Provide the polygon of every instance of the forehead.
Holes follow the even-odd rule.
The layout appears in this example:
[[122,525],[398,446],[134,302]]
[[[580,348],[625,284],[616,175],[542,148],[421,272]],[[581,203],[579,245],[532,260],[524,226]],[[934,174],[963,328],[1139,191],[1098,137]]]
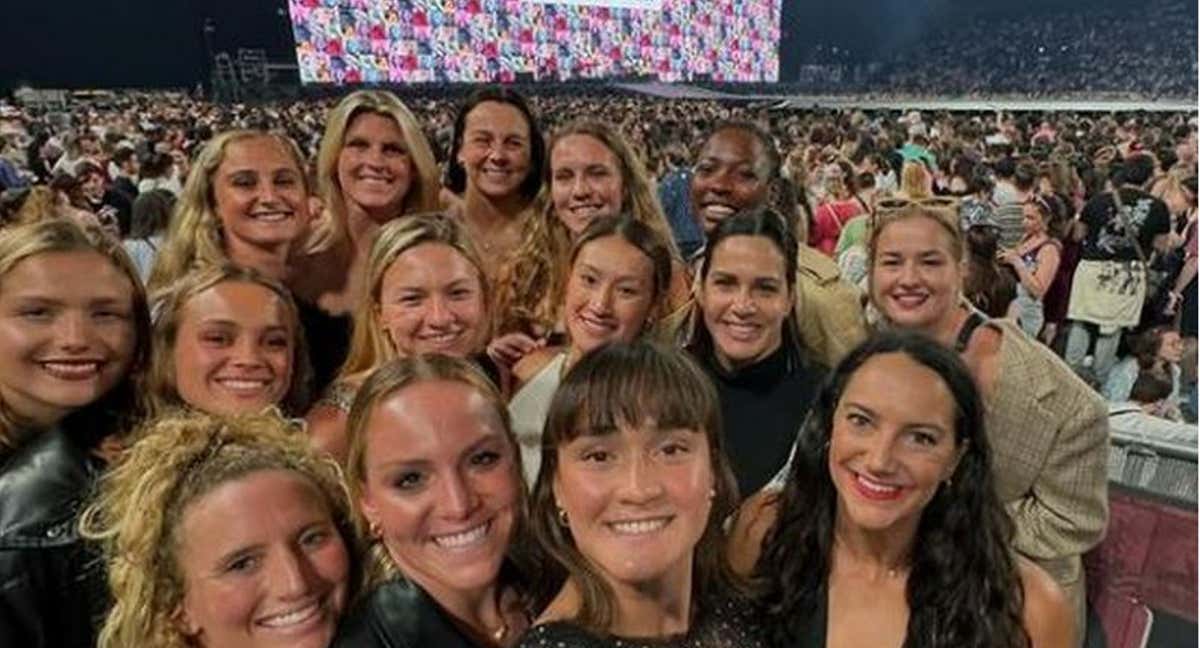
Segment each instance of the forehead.
[[193,324],[206,320],[229,320],[248,326],[279,326],[287,324],[286,320],[283,301],[272,291],[266,287],[255,283],[243,281],[223,281],[194,295],[184,303],[181,324]]
[[[32,255],[17,262],[0,280],[0,298],[16,293],[36,293],[43,296],[93,298],[131,298],[133,293],[132,281],[112,261],[97,251],[87,250],[78,250],[66,252],[46,252]],[[81,277],[88,277],[89,281],[77,281]]]
[[762,154],[761,144],[755,136],[745,130],[736,128],[726,128],[716,132],[708,138],[701,151],[701,158],[717,158],[732,163],[758,163]]
[[504,427],[495,404],[476,387],[462,382],[446,380],[430,380],[405,386],[383,397],[376,403],[366,424],[367,455],[368,463],[446,459],[455,462],[463,451],[490,437],[504,437]]
[[355,115],[348,124],[346,131],[347,136],[370,133],[377,134],[381,133],[392,136],[402,136],[402,131],[396,120],[390,115],[372,111],[364,111]]
[[889,221],[885,220],[880,226],[876,247],[879,252],[892,251],[924,251],[936,249],[955,256],[956,246],[950,233],[932,217],[924,216],[908,216]]
[[838,408],[853,405],[865,407],[899,425],[934,424],[953,431],[956,410],[954,398],[948,386],[937,372],[917,362],[904,353],[893,352],[875,355],[864,362],[849,379],[839,401]]
[[279,140],[268,136],[255,136],[236,140],[229,143],[225,146],[223,157],[219,169],[228,170],[235,170],[242,168],[263,166],[296,168],[296,162],[290,153]]
[[786,271],[786,262],[782,253],[772,241],[765,236],[735,235],[721,240],[713,250],[712,264],[715,271],[746,272],[757,274],[770,274],[782,278]]
[[479,278],[479,271],[464,254],[452,246],[437,242],[425,242],[412,247],[402,252],[393,260],[384,273],[382,280],[385,289],[392,284],[431,281],[452,281],[467,277]]
[[180,527],[181,552],[184,557],[224,553],[223,545],[234,545],[251,540],[260,541],[268,538],[258,537],[278,526],[286,526],[297,517],[327,517],[330,512],[328,502],[314,483],[297,471],[280,469],[260,469],[225,481],[186,504]]
[[472,108],[467,114],[465,120],[466,130],[481,130],[507,132],[516,132],[522,134],[528,134],[529,126],[523,113],[516,107],[507,103],[496,101],[485,101]]
[[574,265],[586,264],[591,267],[616,273],[641,276],[650,274],[651,260],[644,252],[620,236],[613,234],[589,241],[580,248]]
[[602,163],[616,166],[616,154],[603,142],[594,136],[586,134],[570,134],[559,139],[555,144],[551,152],[551,164],[555,166],[568,164],[589,163]]

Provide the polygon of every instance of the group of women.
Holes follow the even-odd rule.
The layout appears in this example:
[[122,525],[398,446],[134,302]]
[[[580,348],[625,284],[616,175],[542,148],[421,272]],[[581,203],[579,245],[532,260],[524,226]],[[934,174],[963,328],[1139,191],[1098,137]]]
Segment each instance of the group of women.
[[512,91],[487,88],[470,97],[458,116],[444,188],[420,126],[399,100],[379,90],[354,92],[332,112],[313,176],[295,146],[282,135],[242,130],[215,135],[195,159],[146,287],[119,243],[61,220],[0,230],[0,636],[28,646],[795,646],[1072,646],[1080,636],[1080,552],[1104,530],[1104,410],[1063,365],[1012,325],[985,320],[962,301],[962,240],[956,219],[916,202],[874,215],[868,235],[870,300],[884,328],[862,344],[862,308],[851,302],[853,328],[822,331],[827,347],[814,349],[812,321],[837,321],[821,308],[843,289],[798,235],[796,204],[780,197],[774,144],[746,124],[721,124],[701,149],[691,193],[707,242],[695,259],[682,260],[639,158],[612,127],[583,120],[543,143],[532,110]]

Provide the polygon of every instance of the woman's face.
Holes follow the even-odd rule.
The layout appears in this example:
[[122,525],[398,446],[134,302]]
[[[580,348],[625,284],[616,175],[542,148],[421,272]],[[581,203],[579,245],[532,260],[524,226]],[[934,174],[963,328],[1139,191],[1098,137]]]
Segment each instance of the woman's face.
[[324,497],[308,479],[294,472],[282,470],[260,470],[226,482],[187,505],[176,533],[178,564],[185,589],[178,616],[180,627],[196,646],[230,648],[326,648],[333,639],[339,618],[346,607],[350,566],[347,548]]
[[403,252],[383,274],[380,291],[380,324],[401,356],[435,353],[464,357],[478,351],[484,343],[488,324],[486,302],[479,270],[462,254],[451,246],[440,243],[423,243]]
[[364,477],[361,500],[362,513],[378,531],[389,554],[404,575],[438,598],[474,592],[494,584],[512,538],[524,490],[517,464],[519,460],[494,403],[473,386],[460,382],[435,380],[408,385],[378,401],[365,424]]
[[128,373],[137,345],[133,283],[128,276],[100,253],[89,251],[39,253],[19,261],[0,280],[0,399],[20,418],[41,425],[53,424],[71,411],[90,404],[111,390]]
[[761,361],[780,347],[784,323],[794,304],[787,276],[787,265],[778,247],[765,236],[738,236],[723,238],[713,251],[711,262],[698,299],[703,312],[705,326],[712,338],[717,359],[725,369],[735,369]]
[[565,290],[564,311],[566,326],[573,347],[584,353],[609,343],[632,341],[643,331],[655,299],[653,263],[643,252],[619,236],[611,235],[590,241],[580,249],[570,271]]
[[403,132],[393,118],[376,113],[364,112],[353,118],[346,129],[343,146],[337,160],[337,178],[347,204],[356,206],[382,223],[402,214],[404,200],[410,190],[415,170]]
[[649,421],[637,426],[619,425],[617,430],[600,434],[584,434],[557,448],[557,465],[552,484],[555,503],[565,516],[575,547],[611,582],[632,585],[679,578],[691,573],[694,549],[706,529],[715,491],[715,480],[708,441],[704,433],[689,429],[663,429]]
[[310,218],[308,196],[303,177],[303,172],[281,142],[270,136],[254,136],[230,142],[225,148],[222,161],[213,173],[211,179],[215,210],[225,237],[226,245],[239,244],[263,248],[293,243],[306,234]]
[[1022,204],[1022,210],[1023,218],[1022,222],[1025,235],[1030,236],[1041,234],[1046,232],[1046,223],[1042,213],[1037,203],[1032,201]]
[[291,386],[297,334],[288,318],[286,305],[274,292],[259,284],[239,281],[223,281],[193,296],[182,306],[173,352],[176,390],[183,401],[202,411],[218,414],[253,413],[281,402]]
[[600,140],[590,135],[574,134],[559,139],[550,154],[551,180],[551,196],[556,216],[574,236],[578,236],[596,218],[616,216],[621,211],[624,187],[619,162],[615,154]]
[[1177,364],[1181,362],[1184,354],[1184,346],[1180,334],[1176,331],[1166,331],[1161,335],[1158,355],[1159,359],[1171,364]]
[[871,299],[875,306],[893,325],[911,329],[927,329],[935,327],[952,314],[958,303],[962,283],[963,265],[952,253],[955,244],[949,233],[930,217],[913,216],[883,224],[877,239],[871,267],[870,282]]
[[457,157],[465,171],[468,187],[491,199],[507,198],[517,195],[530,170],[531,158],[531,136],[529,124],[520,110],[510,104],[494,101],[485,101],[474,107],[466,116],[463,138]]
[[834,412],[829,449],[828,468],[838,496],[838,525],[874,532],[892,531],[915,532],[923,509],[937,495],[942,483],[953,475],[962,453],[955,437],[955,404],[950,390],[938,374],[902,353],[886,353],[869,358],[850,378]]

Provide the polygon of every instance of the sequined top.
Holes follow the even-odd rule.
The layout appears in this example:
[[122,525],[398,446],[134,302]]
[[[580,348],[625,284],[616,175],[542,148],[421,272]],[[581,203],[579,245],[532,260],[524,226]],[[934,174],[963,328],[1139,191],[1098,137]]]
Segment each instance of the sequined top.
[[696,619],[687,635],[664,638],[650,638],[634,639],[595,634],[570,621],[558,621],[536,626],[527,632],[517,648],[763,648],[767,645],[764,637],[761,633],[763,626],[748,602],[734,598],[726,598],[710,607],[708,613]]

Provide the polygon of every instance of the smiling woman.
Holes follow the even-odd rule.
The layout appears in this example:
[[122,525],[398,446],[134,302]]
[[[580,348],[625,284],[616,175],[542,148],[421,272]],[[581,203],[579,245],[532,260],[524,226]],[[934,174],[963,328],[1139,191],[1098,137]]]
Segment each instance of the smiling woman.
[[194,271],[180,279],[159,304],[154,330],[154,349],[143,395],[147,411],[156,415],[170,408],[184,406],[215,414],[247,413],[278,405],[285,414],[299,415],[308,402],[311,375],[306,344],[294,302],[284,287],[252,270],[224,264]]
[[98,495],[81,518],[81,531],[103,547],[114,601],[99,638],[100,648],[158,647],[328,648],[340,617],[357,591],[357,541],[351,521],[349,500],[336,466],[313,453],[300,430],[274,414],[255,414],[228,419],[187,412],[155,420],[137,433],[138,440],[104,479]]
[[458,648],[487,645],[511,646],[528,624],[530,609],[526,577],[530,576],[517,552],[523,546],[525,495],[516,446],[501,399],[489,379],[468,362],[441,354],[398,359],[377,370],[363,385],[350,412],[347,479],[357,506],[357,523],[371,543],[367,582],[373,589],[344,625],[336,645],[351,648],[378,646],[432,646]]

